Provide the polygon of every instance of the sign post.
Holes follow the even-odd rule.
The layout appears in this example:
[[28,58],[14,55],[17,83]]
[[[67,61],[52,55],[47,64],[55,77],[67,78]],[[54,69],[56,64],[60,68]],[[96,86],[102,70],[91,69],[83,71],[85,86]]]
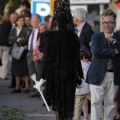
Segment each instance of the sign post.
[[53,15],[54,7],[54,1],[56,0],[50,0],[50,5],[51,11],[51,15]]

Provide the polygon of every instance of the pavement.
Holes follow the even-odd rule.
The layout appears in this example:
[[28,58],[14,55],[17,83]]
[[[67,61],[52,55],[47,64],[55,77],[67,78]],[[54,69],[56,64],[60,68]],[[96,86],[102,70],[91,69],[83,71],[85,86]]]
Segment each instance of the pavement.
[[[12,111],[12,109],[15,109],[24,111],[26,114],[25,118],[24,116],[23,119],[24,120],[57,120],[55,119],[55,115],[54,110],[53,112],[50,106],[50,109],[52,111],[48,112],[47,109],[47,108],[42,106],[43,102],[43,101],[39,96],[39,98],[37,97],[33,98],[29,97],[29,93],[23,93],[25,92],[17,93],[11,93],[12,90],[14,90],[7,87],[10,86],[11,80],[11,73],[9,72],[7,76],[8,78],[9,79],[1,80],[0,78],[0,114],[2,110],[8,111]],[[7,117],[2,118],[0,115],[0,120],[9,120],[5,118]],[[6,116],[7,116],[13,113],[7,113]],[[20,119],[15,119],[11,118],[13,119],[9,119],[10,120],[18,120]],[[14,112],[12,116],[14,116],[15,112]],[[23,113],[20,113],[22,112],[18,113],[19,115]],[[82,119],[80,120],[83,120],[83,116]]]

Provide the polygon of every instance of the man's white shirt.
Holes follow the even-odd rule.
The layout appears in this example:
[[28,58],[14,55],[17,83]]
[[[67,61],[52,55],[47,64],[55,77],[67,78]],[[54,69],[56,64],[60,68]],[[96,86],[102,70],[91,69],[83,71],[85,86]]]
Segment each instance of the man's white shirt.
[[[38,29],[32,29],[35,30],[34,32],[33,45],[33,49],[35,49],[37,38],[38,33]],[[29,38],[28,46],[28,50],[30,50],[30,45],[31,43],[32,31],[31,34]]]

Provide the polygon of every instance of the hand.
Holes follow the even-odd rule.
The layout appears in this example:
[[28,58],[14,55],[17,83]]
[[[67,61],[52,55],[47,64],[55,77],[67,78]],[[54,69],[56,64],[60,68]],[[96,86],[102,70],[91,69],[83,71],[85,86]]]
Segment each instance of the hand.
[[113,39],[110,33],[103,33],[105,34],[105,38],[110,42],[112,42]]
[[116,49],[115,48],[115,53],[118,54],[120,52]]
[[25,44],[24,49],[27,50],[28,46],[26,45]]
[[30,35],[30,31],[28,30],[26,33],[27,37],[28,36]]
[[33,60],[35,63],[38,59],[39,61],[39,57],[37,53],[36,55],[33,55]]
[[77,80],[77,84],[80,86],[82,82],[81,78]]
[[24,40],[24,38],[19,38],[19,42]]
[[89,46],[91,46],[91,42],[90,41]]

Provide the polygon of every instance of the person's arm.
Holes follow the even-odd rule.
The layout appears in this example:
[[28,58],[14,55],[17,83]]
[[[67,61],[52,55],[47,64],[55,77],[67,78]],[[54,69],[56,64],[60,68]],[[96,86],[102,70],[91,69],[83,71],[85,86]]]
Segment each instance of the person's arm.
[[119,42],[120,39],[116,40],[118,39],[114,39],[114,41],[112,41],[112,44],[115,49],[117,54],[120,53],[120,40]]
[[40,37],[40,46],[38,48],[40,52],[44,53],[44,49],[46,41],[47,37],[46,39],[47,34],[48,34],[53,31],[50,30],[47,30],[41,34]]
[[91,37],[92,42],[91,40],[91,51],[92,55],[100,58],[104,58],[115,57],[116,52],[115,49],[111,48],[101,47],[100,44],[100,36],[99,36],[95,34]]
[[82,66],[80,60],[80,47],[79,40],[77,36],[75,36],[76,40],[76,62],[75,60],[76,64],[76,70],[77,74],[80,78],[84,78],[83,75]]
[[29,38],[31,31],[25,28],[24,32],[23,39],[19,39],[21,40],[17,42],[21,43],[19,44],[23,46],[28,45]]
[[14,43],[16,43],[18,38],[18,37],[15,36],[15,30],[17,28],[12,29],[8,38],[8,41],[13,44]]
[[40,44],[38,48],[40,52],[44,53],[44,47],[45,37],[45,33],[42,33],[40,36]]
[[[46,78],[46,69],[47,69],[47,65],[48,65],[48,41],[46,43],[45,46],[44,46],[44,41],[43,41],[43,45],[41,45],[41,38],[40,38],[40,46],[39,47],[40,52],[42,51],[42,52],[44,52],[44,56],[42,60],[42,63],[43,63],[43,67],[42,67],[42,77],[41,78],[45,79]],[[43,39],[44,40],[44,39]],[[44,47],[43,46],[44,46]],[[43,47],[43,48],[42,47]],[[42,50],[43,50],[43,51]]]
[[85,40],[86,41],[88,46],[90,47],[91,37],[94,33],[95,32],[91,29],[93,28],[86,28],[85,31],[85,37],[86,35]]

